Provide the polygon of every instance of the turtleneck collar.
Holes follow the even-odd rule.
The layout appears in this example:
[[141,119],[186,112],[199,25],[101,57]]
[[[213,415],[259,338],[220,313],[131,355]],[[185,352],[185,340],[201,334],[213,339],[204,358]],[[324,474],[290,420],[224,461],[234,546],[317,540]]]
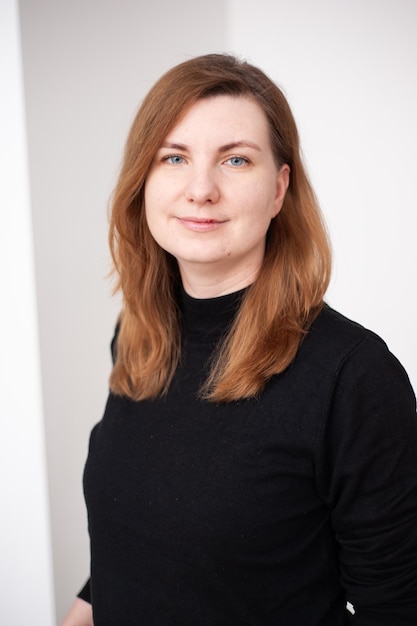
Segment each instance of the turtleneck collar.
[[181,288],[180,299],[180,306],[183,317],[183,326],[186,337],[203,342],[208,341],[217,341],[231,325],[247,288],[238,291],[233,293],[213,298],[203,299],[197,299],[187,294],[183,288]]

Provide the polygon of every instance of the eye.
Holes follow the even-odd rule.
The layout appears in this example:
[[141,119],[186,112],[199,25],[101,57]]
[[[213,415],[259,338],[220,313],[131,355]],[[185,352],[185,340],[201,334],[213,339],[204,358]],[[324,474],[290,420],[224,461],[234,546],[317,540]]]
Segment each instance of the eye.
[[170,155],[168,155],[163,157],[163,161],[173,165],[179,165],[185,162],[185,158],[180,155],[174,154]]
[[234,167],[241,167],[246,165],[250,162],[247,158],[238,156],[233,156],[225,161],[225,163],[229,164]]

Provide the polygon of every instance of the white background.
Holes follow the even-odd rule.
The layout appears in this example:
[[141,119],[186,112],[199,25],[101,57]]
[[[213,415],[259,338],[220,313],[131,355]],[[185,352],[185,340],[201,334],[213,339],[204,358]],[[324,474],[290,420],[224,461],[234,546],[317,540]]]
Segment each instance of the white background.
[[47,499],[46,462],[43,429],[33,252],[27,162],[17,4],[11,0],[1,0],[0,5],[0,273],[1,296],[0,319],[1,336],[0,365],[0,625],[22,626],[30,624],[54,626],[51,548]]
[[[19,0],[25,97],[19,84],[20,58],[17,39],[5,50],[6,35],[17,31],[16,0],[1,0],[2,81],[8,81],[2,93],[15,94],[15,104],[7,105],[2,95],[0,128],[20,151],[16,162],[1,139],[2,158],[14,173],[2,167],[0,219],[2,290],[1,418],[2,464],[2,480],[7,475],[7,515],[1,515],[2,554],[0,618],[1,623],[49,625],[52,591],[45,461],[48,469],[55,593],[59,620],[88,574],[88,541],[81,480],[91,426],[100,419],[106,398],[110,360],[108,348],[118,308],[106,278],[109,267],[107,247],[107,203],[114,184],[128,127],[141,98],[165,69],[193,55],[213,52],[231,51],[262,67],[286,92],[299,127],[306,162],[329,226],[335,253],[335,272],[327,300],[342,312],[380,333],[403,363],[417,388],[415,271],[417,265],[416,226],[417,50],[417,3],[413,0],[235,0],[200,3],[189,0],[143,2],[136,0]],[[20,572],[19,597],[31,600],[19,603],[20,618],[11,619],[15,606],[16,579],[9,572]],[[23,117],[25,105],[30,185],[28,189]],[[34,276],[36,280],[39,328],[35,307]],[[32,239],[35,253],[35,274],[32,261]],[[27,566],[36,562],[36,574]],[[33,596],[40,600],[33,611]],[[46,432],[46,458],[43,437]]]

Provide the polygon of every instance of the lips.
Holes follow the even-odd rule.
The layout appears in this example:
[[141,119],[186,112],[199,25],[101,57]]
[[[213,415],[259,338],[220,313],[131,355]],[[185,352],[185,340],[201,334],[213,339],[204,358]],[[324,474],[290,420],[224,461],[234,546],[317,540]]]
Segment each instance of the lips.
[[189,216],[179,217],[178,220],[186,229],[198,232],[205,232],[216,229],[226,222],[228,220],[218,220],[213,218],[209,218]]
[[223,221],[221,220],[217,220],[213,218],[205,218],[189,216],[185,216],[187,217],[180,217],[179,219],[182,221],[187,221],[199,223],[220,223]]

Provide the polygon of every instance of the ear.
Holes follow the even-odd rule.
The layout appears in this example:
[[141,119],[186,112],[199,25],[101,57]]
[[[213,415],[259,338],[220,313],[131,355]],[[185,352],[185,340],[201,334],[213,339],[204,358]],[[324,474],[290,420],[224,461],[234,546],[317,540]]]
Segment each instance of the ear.
[[276,217],[282,208],[286,193],[289,185],[290,179],[290,168],[288,164],[283,164],[277,172],[276,177],[276,192],[274,202],[274,210],[273,217]]

